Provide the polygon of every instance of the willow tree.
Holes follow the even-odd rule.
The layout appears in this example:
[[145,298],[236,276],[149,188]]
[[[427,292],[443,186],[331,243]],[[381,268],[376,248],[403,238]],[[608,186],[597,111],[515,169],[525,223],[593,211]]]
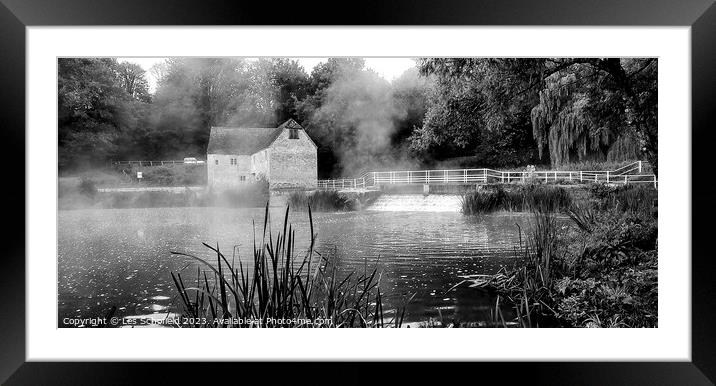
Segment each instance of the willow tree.
[[646,157],[656,170],[657,163],[656,84],[657,64],[656,59],[611,59],[566,59],[548,60],[545,67],[544,82],[538,93],[538,104],[531,109],[532,130],[541,154],[547,148],[553,166],[580,160],[593,159],[619,161]]
[[421,74],[437,76],[436,91],[422,128],[416,132],[416,144],[421,145],[450,142],[462,148],[491,137],[496,149],[502,144],[501,153],[520,148],[517,142],[496,140],[529,130],[540,159],[555,165],[588,159],[607,160],[620,160],[646,157],[657,170],[657,127],[656,123],[657,93],[657,59],[578,58],[574,59],[555,58],[499,59],[442,58],[419,60]]

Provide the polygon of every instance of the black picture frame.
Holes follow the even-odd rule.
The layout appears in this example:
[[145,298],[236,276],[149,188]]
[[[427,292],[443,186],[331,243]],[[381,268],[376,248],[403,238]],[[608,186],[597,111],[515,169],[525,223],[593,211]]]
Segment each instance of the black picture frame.
[[[291,3],[170,0],[124,1],[94,0],[0,0],[0,80],[2,120],[0,134],[11,164],[4,168],[5,181],[24,188],[5,189],[6,201],[13,217],[4,233],[0,286],[0,381],[7,385],[44,384],[129,384],[138,380],[171,383],[174,379],[187,381],[186,364],[94,363],[41,363],[25,361],[25,210],[25,169],[19,167],[19,159],[25,159],[25,61],[26,26],[110,25],[114,26],[171,25],[480,25],[691,26],[692,84],[692,207],[699,209],[692,214],[692,362],[664,362],[473,363],[452,366],[435,373],[429,365],[421,363],[419,371],[405,369],[403,364],[376,364],[380,372],[407,380],[414,376],[426,382],[432,375],[443,381],[454,382],[449,374],[461,374],[483,379],[481,374],[501,374],[507,383],[521,380],[532,384],[713,384],[716,380],[716,334],[712,325],[716,317],[716,282],[712,277],[716,267],[707,251],[713,208],[709,201],[716,191],[706,177],[711,165],[707,146],[716,142],[711,116],[716,107],[716,9],[713,0],[607,0],[587,2],[568,0],[517,0],[369,1],[360,3],[296,2]],[[294,372],[325,374],[325,365],[313,363],[287,364],[253,364],[250,368],[263,373],[272,373],[271,367],[280,367],[284,376]],[[340,362],[332,369],[345,383],[370,382],[373,373]],[[234,364],[204,364],[201,374],[235,375]],[[689,256],[667,256],[685,259]]]

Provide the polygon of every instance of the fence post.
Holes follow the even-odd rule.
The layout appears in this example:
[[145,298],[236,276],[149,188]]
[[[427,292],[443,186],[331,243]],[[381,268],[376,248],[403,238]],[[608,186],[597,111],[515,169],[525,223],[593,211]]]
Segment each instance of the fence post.
[[638,171],[640,175],[642,172],[642,161],[639,160],[638,163]]
[[610,171],[608,171],[606,172],[607,178],[607,183],[611,182],[610,181]]
[[580,173],[580,182],[583,182],[583,173],[582,171],[578,172]]
[[504,183],[505,182],[504,173],[505,172],[501,172],[501,183]]

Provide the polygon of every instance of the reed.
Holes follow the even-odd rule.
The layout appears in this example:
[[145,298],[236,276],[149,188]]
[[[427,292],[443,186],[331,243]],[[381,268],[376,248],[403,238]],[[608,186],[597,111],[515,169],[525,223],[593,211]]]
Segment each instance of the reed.
[[595,185],[591,187],[593,196],[599,201],[599,209],[604,210],[608,210],[615,209],[622,212],[639,213],[652,213],[655,208],[656,201],[658,197],[657,190],[650,185],[624,185],[616,187],[612,187],[600,185]]
[[605,211],[593,206],[581,205],[572,207],[569,214],[575,226],[560,225],[554,213],[534,211],[532,231],[525,235],[523,243],[521,228],[519,247],[516,251],[515,265],[511,268],[504,267],[494,275],[479,275],[466,280],[474,287],[498,293],[500,299],[514,307],[516,317],[503,325],[513,322],[520,327],[549,327],[556,326],[579,327],[655,327],[657,323],[657,308],[658,304],[656,218],[648,214],[625,212],[613,207]]
[[289,195],[287,204],[300,210],[305,210],[309,207],[316,211],[322,212],[329,211],[347,211],[354,210],[356,206],[356,203],[345,195],[341,194],[336,191],[320,191],[310,192],[312,193],[302,192],[294,192]]
[[171,252],[176,257],[187,257],[198,263],[196,277],[190,286],[178,271],[171,273],[182,307],[181,320],[192,322],[181,327],[401,327],[406,308],[392,310],[390,319],[385,316],[382,293],[379,287],[380,275],[376,269],[350,272],[346,274],[339,269],[334,260],[315,251],[316,236],[314,232],[311,207],[308,211],[311,236],[309,246],[303,256],[298,256],[295,251],[296,231],[288,222],[289,207],[286,211],[282,231],[274,235],[271,230],[271,223],[267,204],[260,241],[255,238],[251,266],[241,260],[234,249],[231,256],[231,262],[220,248],[204,244],[214,256],[214,263],[194,255],[178,252]]
[[565,188],[560,187],[532,184],[528,185],[511,187],[508,191],[500,185],[493,188],[473,191],[462,196],[461,201],[463,214],[471,215],[485,213],[501,210],[514,211],[521,211],[538,210],[544,212],[557,212],[566,210],[571,206],[572,198]]

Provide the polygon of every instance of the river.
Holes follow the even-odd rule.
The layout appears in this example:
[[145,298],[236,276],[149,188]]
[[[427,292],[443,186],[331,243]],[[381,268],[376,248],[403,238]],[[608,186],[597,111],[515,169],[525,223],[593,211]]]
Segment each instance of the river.
[[[216,258],[201,242],[217,245],[230,256],[235,245],[243,262],[251,260],[254,220],[256,233],[260,235],[264,214],[264,209],[190,208],[152,208],[148,209],[102,209],[59,211],[58,218],[58,326],[65,317],[95,317],[104,315],[113,304],[117,307],[118,317],[168,312],[178,305],[170,272],[181,270],[184,277],[196,277],[196,263],[186,258],[171,256],[170,251],[190,253],[212,260]],[[416,212],[362,211],[360,212],[314,213],[314,227],[318,236],[317,251],[332,252],[342,268],[363,270],[365,266],[376,266],[382,274],[380,290],[388,295],[385,308],[397,305],[404,296],[416,295],[407,307],[406,321],[422,321],[432,318],[467,321],[488,320],[495,300],[478,290],[463,287],[447,292],[466,275],[495,273],[502,265],[512,266],[519,239],[517,223],[525,230],[530,228],[529,214],[500,213],[471,217],[452,212]],[[307,212],[291,212],[289,218],[297,236],[296,251],[306,251],[310,233]],[[281,230],[284,210],[271,209],[274,233]]]

